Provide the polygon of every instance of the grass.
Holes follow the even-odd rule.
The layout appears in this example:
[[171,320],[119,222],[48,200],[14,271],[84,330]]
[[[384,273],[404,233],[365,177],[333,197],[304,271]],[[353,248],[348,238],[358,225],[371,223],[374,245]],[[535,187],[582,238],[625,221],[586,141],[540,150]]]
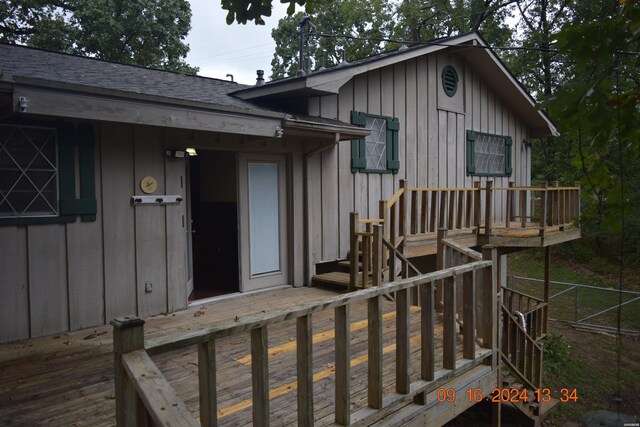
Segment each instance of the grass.
[[[547,425],[579,425],[580,416],[587,411],[601,409],[616,410],[633,415],[640,414],[640,403],[637,398],[640,392],[640,338],[626,335],[619,341],[614,336],[576,331],[569,323],[549,322],[550,333],[545,342],[544,384],[552,390],[563,388],[576,389],[578,393],[578,402],[560,403],[547,419]],[[617,274],[619,270],[616,262],[598,255],[588,244],[583,246],[573,244],[573,250],[552,248],[551,280],[617,289]],[[522,276],[542,279],[544,275],[544,250],[529,250],[509,255],[508,276]],[[578,301],[578,313],[579,319],[618,303],[618,293],[581,289]],[[575,293],[571,291],[550,301],[550,317],[573,321],[575,316]],[[640,300],[623,307],[622,316],[622,328],[640,329]],[[640,291],[640,267],[628,267],[623,282],[623,289]],[[517,283],[517,289],[538,296],[542,295],[542,284],[535,282]],[[589,323],[605,324],[615,326],[615,309],[611,313],[589,320]],[[552,295],[568,287],[554,284],[551,289]],[[618,346],[620,346],[620,362],[618,371]]]

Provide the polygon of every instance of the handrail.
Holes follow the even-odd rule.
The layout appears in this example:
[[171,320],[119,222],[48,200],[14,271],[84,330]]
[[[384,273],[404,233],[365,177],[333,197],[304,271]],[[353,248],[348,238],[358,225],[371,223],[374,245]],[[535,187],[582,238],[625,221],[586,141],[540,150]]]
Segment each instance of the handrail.
[[472,188],[464,187],[410,187],[405,190],[413,192],[428,191],[466,191],[470,190],[477,191],[484,189],[483,187]]
[[524,190],[529,191],[543,191],[547,190],[549,191],[572,190],[579,190],[580,188],[579,186],[575,186],[555,187],[551,186],[547,187],[520,186],[519,186],[515,186],[511,187],[493,187],[494,190],[518,191]]
[[502,285],[501,287],[502,289],[515,294],[534,300],[539,303],[543,303],[545,301],[536,297],[514,289],[506,287],[507,286]]
[[482,254],[470,248],[461,245],[455,241],[449,238],[444,238],[446,239],[442,239],[442,243],[447,246],[467,256],[472,259],[477,260],[482,260]]
[[376,287],[362,289],[352,292],[331,297],[321,303],[313,303],[303,304],[295,308],[268,313],[263,313],[236,320],[221,322],[209,327],[173,334],[145,341],[145,348],[150,355],[154,355],[208,341],[237,334],[283,321],[305,316],[313,313],[350,304],[355,302],[389,294],[450,277],[489,267],[493,264],[491,260],[485,260],[445,269],[389,283]]
[[504,320],[503,325],[504,332],[502,334],[501,357],[504,363],[511,369],[512,373],[522,381],[529,389],[533,390],[541,387],[543,350],[541,345],[531,336],[528,334],[505,305],[501,303],[500,305]]
[[422,273],[414,264],[410,262],[408,258],[405,257],[402,253],[398,251],[397,247],[395,247],[385,239],[383,238],[382,240],[384,245],[397,256],[400,260],[408,265],[415,273],[422,274]]
[[399,190],[395,192],[393,196],[387,201],[388,207],[389,208],[393,207],[405,191],[405,189],[404,188],[400,188]]
[[200,425],[189,411],[186,406],[153,362],[146,351],[141,349],[122,355],[122,362],[138,395],[143,403],[155,426],[184,426],[199,427]]

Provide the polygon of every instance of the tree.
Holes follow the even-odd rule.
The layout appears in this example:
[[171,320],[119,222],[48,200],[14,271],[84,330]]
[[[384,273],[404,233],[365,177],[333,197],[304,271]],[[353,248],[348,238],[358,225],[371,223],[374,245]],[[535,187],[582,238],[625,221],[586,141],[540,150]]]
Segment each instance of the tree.
[[503,45],[508,44],[511,38],[512,30],[505,24],[510,14],[509,6],[516,0],[403,0],[398,7],[398,21],[392,37],[416,42],[451,36],[458,34],[477,31],[481,32],[485,38],[493,44]]
[[[306,36],[305,55],[311,62],[311,68],[336,65],[342,60],[342,52],[351,61],[401,47],[401,43],[381,42],[381,39],[392,39],[411,42],[427,41],[436,38],[480,30],[490,43],[508,44],[511,37],[511,31],[504,22],[509,12],[507,6],[515,0],[500,2],[493,0],[405,0],[400,3],[383,0],[365,2],[352,0],[313,0],[314,13],[310,13],[307,6],[307,15],[310,16],[313,30]],[[298,68],[298,26],[302,13],[282,19],[277,28],[272,31],[272,36],[276,43],[276,49],[272,63],[272,78],[279,78],[295,74]],[[337,37],[326,37],[327,33]]]
[[[310,14],[311,29],[305,36],[305,56],[310,59],[309,69],[332,66],[341,62],[343,51],[350,60],[358,59],[384,51],[384,44],[376,40],[387,37],[390,31],[391,11],[388,2],[381,0],[373,0],[365,2],[354,0],[335,1],[331,0],[316,0],[317,12]],[[298,34],[300,20],[304,14],[300,12],[292,16],[281,19],[277,28],[272,30],[272,36],[276,43],[276,48],[272,62],[272,79],[295,75],[298,70],[298,53],[299,49]],[[323,36],[327,34],[338,34],[365,38],[363,40]]]
[[[571,65],[572,77],[564,82],[550,102],[550,111],[553,117],[558,119],[563,133],[575,143],[573,149],[574,163],[583,173],[583,209],[585,225],[598,234],[623,233],[623,237],[635,246],[636,256],[640,255],[640,75],[640,3],[632,1],[621,1],[609,17],[591,17],[575,20],[569,25],[565,25],[558,35],[558,49],[566,54],[567,59]],[[619,227],[624,217],[626,225],[624,231]]]
[[190,29],[191,10],[187,0],[62,0],[51,2],[36,0],[3,1],[0,5],[0,42],[25,44],[30,46],[95,57],[107,60],[194,74],[198,69],[189,66],[184,60],[190,48],[183,42]]
[[[228,11],[226,19],[228,25],[232,24],[234,21],[241,24],[245,24],[249,21],[253,21],[257,25],[264,25],[263,16],[271,16],[273,0],[221,0],[222,8]],[[287,12],[289,17],[295,13],[295,5],[305,6],[307,13],[313,13],[315,4],[318,0],[280,0],[282,4],[290,3]]]

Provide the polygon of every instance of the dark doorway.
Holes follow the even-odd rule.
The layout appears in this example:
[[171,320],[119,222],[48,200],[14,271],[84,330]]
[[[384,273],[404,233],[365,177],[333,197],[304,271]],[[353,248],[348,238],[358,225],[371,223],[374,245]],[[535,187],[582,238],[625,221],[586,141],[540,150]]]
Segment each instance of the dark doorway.
[[231,152],[199,150],[197,156],[189,158],[190,178],[191,238],[193,262],[193,283],[194,289],[188,300],[202,299],[239,291],[238,232],[236,153]]

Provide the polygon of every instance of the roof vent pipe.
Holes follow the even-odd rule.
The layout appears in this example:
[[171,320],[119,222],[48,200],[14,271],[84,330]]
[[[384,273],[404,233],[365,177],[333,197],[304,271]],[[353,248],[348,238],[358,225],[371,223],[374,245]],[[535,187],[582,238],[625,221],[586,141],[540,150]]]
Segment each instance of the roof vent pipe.
[[260,86],[265,84],[264,77],[264,70],[257,70],[257,77],[255,86]]
[[304,15],[301,19],[299,25],[299,65],[298,70],[296,74],[297,77],[305,75],[305,67],[306,63],[304,53],[304,27],[309,21],[311,17]]

